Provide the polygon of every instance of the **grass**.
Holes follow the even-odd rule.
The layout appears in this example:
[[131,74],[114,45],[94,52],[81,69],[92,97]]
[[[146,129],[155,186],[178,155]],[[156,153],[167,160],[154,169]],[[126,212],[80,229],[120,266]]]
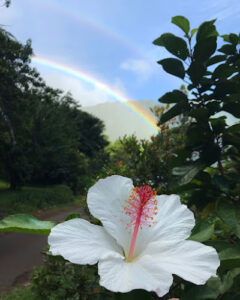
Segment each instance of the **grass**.
[[0,179],[0,192],[2,190],[9,189],[10,185],[10,184],[4,181],[1,181]]
[[15,191],[11,191],[5,187],[8,187],[7,183],[0,182],[0,218],[10,214],[19,213],[29,213],[34,212],[40,210],[45,210],[51,208],[64,208],[70,205],[79,204],[80,200],[74,196],[71,190],[68,186],[64,185],[60,185],[41,187],[37,187],[27,186]]
[[0,300],[39,300],[39,298],[35,296],[32,292],[30,287],[24,287],[24,288],[20,290],[16,289],[12,290],[10,293],[5,296],[0,298]]

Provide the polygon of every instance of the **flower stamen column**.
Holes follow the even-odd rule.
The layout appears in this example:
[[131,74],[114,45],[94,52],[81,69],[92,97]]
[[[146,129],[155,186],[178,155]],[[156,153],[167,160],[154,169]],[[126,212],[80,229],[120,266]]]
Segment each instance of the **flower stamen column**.
[[139,187],[133,188],[128,200],[125,200],[127,206],[123,206],[124,213],[130,217],[130,220],[125,229],[129,229],[130,227],[134,227],[130,248],[127,256],[126,261],[131,261],[134,257],[134,250],[137,238],[138,230],[139,232],[139,227],[142,228],[142,225],[147,225],[151,228],[151,223],[153,223],[154,215],[157,215],[157,208],[156,191],[149,186],[145,185]]

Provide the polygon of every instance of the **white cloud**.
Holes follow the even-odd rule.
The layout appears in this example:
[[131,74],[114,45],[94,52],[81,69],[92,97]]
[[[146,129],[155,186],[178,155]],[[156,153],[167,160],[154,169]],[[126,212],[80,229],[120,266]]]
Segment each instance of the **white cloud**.
[[130,98],[126,96],[128,95],[126,94],[128,94],[126,89],[121,79],[120,78],[116,78],[113,82],[113,84],[111,86],[112,90],[118,93],[127,98]]
[[96,105],[96,104],[106,102],[111,100],[111,97],[107,95],[104,91],[96,87],[91,86],[87,84],[76,78],[72,78],[64,74],[62,74],[58,72],[53,71],[55,72],[50,71],[52,72],[41,72],[42,76],[46,80],[47,84],[55,88],[59,88],[65,92],[71,92],[71,93],[76,100],[83,106],[87,106]]
[[239,4],[239,0],[231,0],[225,1],[227,0],[217,0],[210,2],[207,0],[205,0],[205,3],[202,3],[202,8],[204,12],[209,12],[209,10],[212,14],[211,19],[217,18],[218,20],[222,20],[226,19],[230,17],[234,18],[239,16],[240,9]]
[[[101,103],[107,102],[116,101],[116,99],[105,91],[100,88],[94,86],[90,84],[86,83],[81,80],[59,72],[58,71],[46,69],[45,67],[38,66],[38,70],[43,78],[49,86],[63,90],[65,92],[71,92],[74,98],[78,101],[81,106],[92,106]],[[126,91],[123,84],[120,79],[116,79],[111,87],[112,90],[118,92],[123,95],[125,95]]]
[[131,59],[124,61],[120,66],[120,68],[126,70],[134,72],[137,76],[137,77],[140,82],[148,80],[155,71],[156,67],[155,66],[154,60],[153,62],[149,60],[139,59]]

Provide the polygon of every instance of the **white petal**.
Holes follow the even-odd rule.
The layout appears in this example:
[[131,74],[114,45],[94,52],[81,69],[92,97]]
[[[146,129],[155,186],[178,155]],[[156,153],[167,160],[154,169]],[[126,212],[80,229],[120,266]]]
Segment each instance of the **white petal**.
[[195,241],[184,241],[174,244],[173,242],[165,243],[158,242],[152,243],[150,247],[149,246],[147,250],[148,254],[152,256],[159,264],[163,269],[171,273],[179,276],[188,281],[192,282],[196,284],[203,284],[211,277],[216,275],[216,271],[220,264],[219,258],[216,250],[212,247],[207,246]]
[[143,289],[149,291],[155,291],[159,297],[164,295],[168,292],[173,280],[172,276],[170,273],[163,270],[159,266],[151,257],[146,255],[146,256],[138,258],[131,262],[127,262],[119,258],[112,258],[105,260],[100,260],[98,266],[98,270],[100,277],[100,284],[106,288],[114,292],[118,292],[125,293],[135,289]]
[[52,229],[50,234],[48,238],[48,242],[50,246],[50,250],[53,255],[61,255],[66,259],[73,263],[80,264],[93,264],[97,263],[99,259],[103,259],[109,257],[122,257],[122,251],[113,238],[105,231],[103,227],[91,224],[87,220],[76,218],[57,225]]
[[158,213],[154,219],[155,224],[153,224],[151,228],[144,226],[142,230],[139,231],[136,244],[136,248],[135,252],[137,256],[138,255],[145,250],[147,251],[146,246],[148,247],[152,242],[158,241],[165,242],[173,241],[175,242],[184,240],[190,236],[191,231],[195,224],[194,216],[192,212],[188,209],[186,205],[181,204],[179,196],[173,194],[171,195],[165,195],[157,196],[158,208]]
[[183,240],[189,237],[192,229],[195,225],[195,221],[193,213],[188,209],[186,205],[182,204],[178,195],[171,194],[173,195],[165,195],[157,196],[158,206],[157,224],[154,227],[155,231],[154,236],[156,240],[160,238],[168,240]]
[[128,199],[130,194],[133,187],[132,180],[128,178],[116,175],[101,179],[89,189],[87,197],[87,201],[90,212],[93,216],[99,219],[108,233],[111,234],[124,249],[126,251],[128,250],[131,237],[125,228],[125,223],[120,221],[126,216],[122,213],[124,201]]

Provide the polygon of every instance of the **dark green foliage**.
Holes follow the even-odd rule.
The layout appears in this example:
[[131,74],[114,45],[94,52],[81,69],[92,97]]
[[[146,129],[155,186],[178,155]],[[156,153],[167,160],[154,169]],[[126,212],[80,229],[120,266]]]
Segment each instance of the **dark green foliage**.
[[[198,27],[196,38],[196,42],[194,48],[192,46],[191,36],[189,36],[189,23],[185,17],[177,16],[171,21],[185,31],[186,43],[188,43],[188,57],[190,64],[187,70],[187,76],[190,81],[187,88],[192,91],[190,99],[180,91],[169,92],[162,96],[158,101],[165,103],[177,103],[161,116],[160,123],[161,124],[181,114],[193,119],[187,131],[186,148],[190,155],[184,159],[189,161],[186,166],[175,166],[174,175],[183,177],[186,179],[176,180],[181,184],[186,184],[193,178],[191,174],[194,176],[203,168],[220,160],[224,151],[222,143],[237,146],[238,139],[235,132],[233,139],[227,132],[227,126],[223,117],[219,118],[213,117],[216,113],[224,110],[230,113],[236,117],[239,117],[240,105],[240,100],[239,95],[240,87],[239,64],[240,58],[238,46],[239,40],[239,36],[235,34],[225,35],[223,37],[227,44],[222,46],[220,50],[221,52],[224,46],[231,46],[235,50],[224,53],[227,55],[215,55],[218,33],[214,24],[215,20],[205,22]],[[171,63],[171,69],[166,69],[165,63],[172,59],[164,59],[159,61],[167,72],[179,77],[177,64]],[[162,34],[160,38],[154,41],[155,44],[163,46],[172,53],[173,52],[165,41],[166,37],[170,38],[171,34]],[[198,161],[191,163],[191,158],[193,151],[199,157]],[[183,173],[185,169],[186,175],[191,168],[188,181]],[[178,174],[182,175],[177,175],[176,170],[183,170]],[[212,66],[218,64],[214,70]],[[185,60],[184,56],[181,60]]]
[[99,167],[102,167],[99,155],[107,144],[103,133],[104,125],[100,120],[81,110],[79,106],[70,94],[64,94],[47,86],[35,69],[31,68],[30,63],[32,52],[30,40],[23,46],[8,33],[0,28],[0,75],[1,79],[0,86],[0,166],[1,172],[0,176],[11,183],[11,190],[24,184],[55,184],[64,183],[70,185],[74,191],[85,189],[86,183],[92,175],[91,173],[93,160],[98,162]]
[[218,34],[214,25],[215,20],[207,22],[205,22],[201,24],[197,32],[197,34],[196,38],[197,42],[195,45],[192,59],[199,63],[205,63],[211,56],[215,51],[217,46],[217,38]]
[[[240,37],[236,34],[223,35],[223,45],[217,50],[218,33],[215,26],[215,20],[202,23],[197,30],[193,29],[189,35],[190,30],[189,23],[186,18],[178,16],[173,18],[172,22],[182,29],[185,33],[184,37],[188,46],[188,55],[187,59],[183,56],[178,58],[182,59],[182,68],[185,59],[189,65],[185,71],[185,80],[189,94],[178,91],[168,92],[158,100],[164,103],[176,103],[160,116],[160,125],[174,117],[184,116],[188,121],[184,139],[183,149],[177,152],[177,157],[170,162],[171,171],[169,191],[181,194],[183,199],[195,212],[197,224],[192,233],[190,239],[203,242],[217,249],[221,263],[218,272],[218,277],[209,279],[205,286],[195,286],[182,280],[181,288],[177,288],[174,295],[184,300],[197,299],[238,299],[240,295],[240,201],[240,186],[239,182],[240,162],[240,123],[228,127],[225,116],[217,116],[216,114],[223,111],[227,112],[240,119],[240,51],[239,47]],[[178,64],[171,64],[171,70],[164,68],[170,74],[180,77],[178,72],[180,59]],[[170,53],[174,54],[167,44],[160,41],[160,45],[165,47]],[[193,45],[192,36],[197,32],[195,45]]]
[[162,65],[163,69],[167,72],[175,76],[179,77],[183,79],[185,75],[185,72],[183,64],[180,60],[173,58],[166,58],[168,59],[163,59],[157,62]]
[[16,289],[13,290],[8,294],[4,297],[1,297],[0,299],[3,300],[40,300],[37,296],[33,295],[32,290],[31,292],[31,287],[27,286],[29,287],[24,287],[24,288],[20,290]]
[[[236,235],[240,240],[240,206],[239,204],[231,205],[230,203],[226,202],[220,202],[217,209],[217,215],[224,221],[226,225],[230,227],[232,231],[236,234]],[[226,183],[224,182],[222,183],[221,181],[221,186],[225,187],[222,189],[224,192],[228,192],[230,188],[226,188]]]
[[164,95],[160,98],[159,97],[159,102],[162,103],[177,103],[181,101],[187,102],[186,101],[188,100],[186,94],[181,91],[177,90],[173,90],[172,92],[169,92]]
[[162,124],[183,113],[184,111],[189,109],[189,105],[185,98],[184,100],[179,101],[176,105],[170,108],[167,112],[163,114],[160,120],[159,124]]
[[[31,292],[33,296],[33,299],[44,300],[46,299],[51,300],[78,300],[82,299],[87,300],[109,300],[113,299],[120,300],[130,300],[134,299],[145,300],[152,300],[157,298],[156,293],[150,293],[144,290],[134,290],[128,293],[114,293],[107,290],[99,285],[99,277],[97,269],[97,265],[89,266],[76,265],[64,260],[61,256],[51,256],[47,250],[44,254],[45,265],[34,270],[31,280]],[[170,299],[165,297],[162,299]]]
[[[186,126],[184,118],[178,120],[172,121],[161,126],[161,131],[157,136],[153,136],[150,141],[142,140],[139,141],[135,136],[125,137],[121,139],[107,149],[110,154],[110,161],[105,165],[100,174],[99,177],[104,177],[116,174],[132,178],[135,185],[138,184],[147,183],[156,188],[159,193],[168,193],[170,189],[168,189],[170,173],[170,167],[173,163],[179,150],[183,148]],[[165,107],[155,107],[155,113],[157,116],[162,115],[166,109]],[[175,126],[179,123],[183,125],[180,127]]]
[[182,59],[185,60],[189,54],[188,52],[187,43],[182,39],[170,33],[167,33],[162,35],[157,39],[153,42],[153,43],[158,46],[162,46],[166,48],[169,52]]
[[199,221],[192,231],[191,235],[189,238],[189,240],[191,240],[199,242],[203,242],[207,241],[213,236],[215,227],[215,224],[210,224],[207,222],[203,221]]
[[84,299],[89,300],[106,299],[113,299],[114,294],[99,286],[99,277],[97,273],[97,266],[83,266],[72,264],[59,257],[52,257],[51,255],[45,254],[45,266],[39,268],[34,271],[31,282],[32,290],[33,294],[40,300],[44,299],[53,300],[75,300]]

